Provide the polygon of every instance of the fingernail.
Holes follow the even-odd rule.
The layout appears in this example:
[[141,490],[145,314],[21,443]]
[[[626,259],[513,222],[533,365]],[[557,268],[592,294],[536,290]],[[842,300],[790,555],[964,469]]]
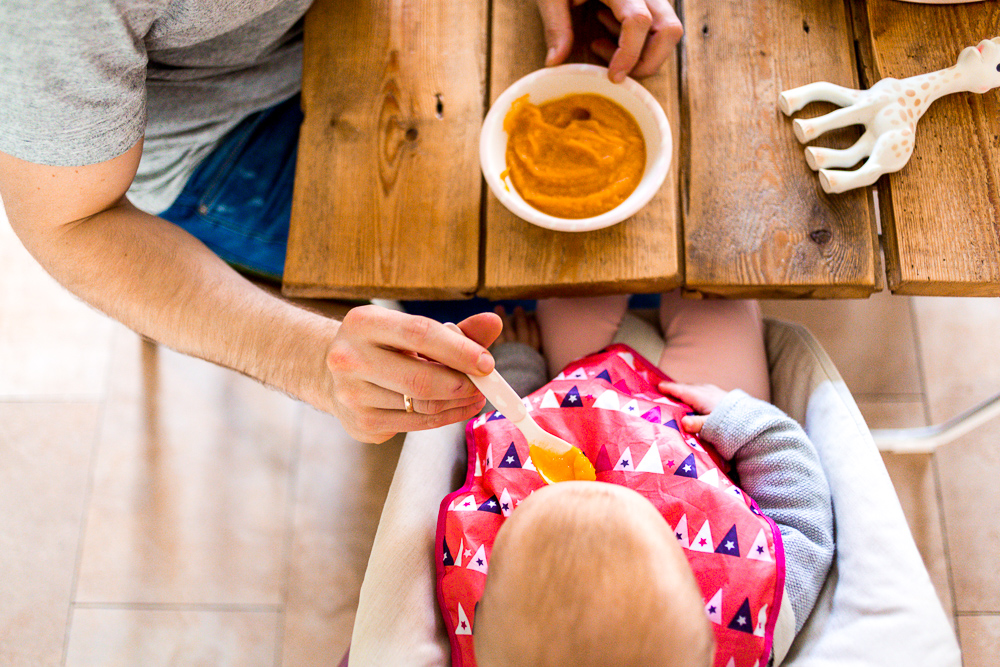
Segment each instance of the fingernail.
[[480,356],[477,362],[477,369],[486,374],[491,372],[494,368],[494,362],[491,355],[487,352],[483,352]]
[[548,49],[546,54],[545,65],[547,66],[551,65],[556,53],[556,48],[553,46]]
[[620,83],[624,81],[626,77],[626,72],[620,71],[613,74],[612,79],[614,83]]

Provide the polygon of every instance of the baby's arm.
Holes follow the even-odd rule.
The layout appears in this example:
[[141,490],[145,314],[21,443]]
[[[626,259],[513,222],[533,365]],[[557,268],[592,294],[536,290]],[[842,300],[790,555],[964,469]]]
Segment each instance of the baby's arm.
[[721,455],[734,463],[743,489],[756,501],[762,512],[778,524],[786,557],[786,587],[795,615],[796,633],[801,630],[813,607],[826,578],[834,555],[834,531],[831,492],[815,448],[799,424],[773,405],[753,398],[738,390],[727,393],[714,387],[703,386],[693,387],[668,383],[660,387],[708,416],[702,417],[686,417],[681,423],[690,430],[700,430],[701,436],[713,444]]

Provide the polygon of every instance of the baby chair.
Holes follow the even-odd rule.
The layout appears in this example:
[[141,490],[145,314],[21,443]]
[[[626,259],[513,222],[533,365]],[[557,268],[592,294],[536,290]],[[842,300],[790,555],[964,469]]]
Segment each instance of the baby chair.
[[[838,554],[812,614],[781,663],[787,667],[856,666],[961,667],[959,646],[915,545],[886,469],[858,408],[829,357],[805,327],[767,319],[765,333],[773,402],[802,425],[816,446],[832,490]],[[463,424],[407,435],[383,511],[360,596],[351,645],[350,665],[372,666],[445,667],[451,663],[448,642],[435,597],[434,538],[440,499],[463,483],[466,468]],[[629,313],[616,338],[651,359],[657,359],[664,343],[650,323]]]

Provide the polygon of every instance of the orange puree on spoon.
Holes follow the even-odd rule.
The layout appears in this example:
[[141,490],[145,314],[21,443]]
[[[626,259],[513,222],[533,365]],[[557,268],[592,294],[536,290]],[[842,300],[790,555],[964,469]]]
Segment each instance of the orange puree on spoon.
[[573,480],[596,481],[596,473],[594,467],[582,452],[576,447],[566,452],[555,452],[550,443],[541,443],[529,442],[529,455],[537,470],[547,484]]
[[630,113],[618,104],[602,96],[591,94],[572,94],[537,106],[528,101],[527,95],[516,100],[504,120],[504,129],[508,135],[506,154],[507,172],[514,187],[525,201],[540,211],[557,217],[578,219],[592,217],[613,209],[625,200],[639,184],[645,168],[646,148],[640,128]]

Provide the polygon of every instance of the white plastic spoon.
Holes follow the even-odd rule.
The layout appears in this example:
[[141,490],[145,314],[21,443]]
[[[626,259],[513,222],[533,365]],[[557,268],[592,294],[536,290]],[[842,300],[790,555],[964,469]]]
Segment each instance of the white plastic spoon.
[[[495,368],[490,374],[483,376],[468,374],[469,378],[498,411],[523,433],[529,445],[529,453],[536,469],[546,483],[576,480],[596,480],[595,468],[579,448],[546,431],[535,422],[527,410],[521,398]],[[464,334],[458,326],[448,322],[447,327],[458,333]]]

